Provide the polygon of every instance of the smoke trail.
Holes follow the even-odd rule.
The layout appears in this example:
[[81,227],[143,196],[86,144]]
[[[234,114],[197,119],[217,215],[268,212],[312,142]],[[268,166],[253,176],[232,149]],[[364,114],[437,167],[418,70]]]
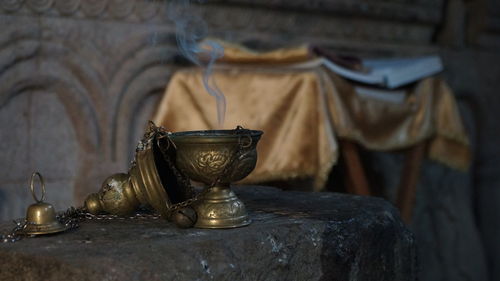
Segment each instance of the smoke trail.
[[214,63],[223,56],[224,50],[222,46],[216,42],[209,40],[205,40],[200,44],[201,41],[206,37],[208,32],[207,25],[204,20],[190,9],[190,0],[173,0],[168,3],[167,10],[167,14],[170,20],[174,21],[176,28],[176,38],[181,54],[192,62],[205,68],[203,83],[207,92],[215,98],[217,106],[217,116],[219,128],[223,126],[226,108],[226,100],[224,95],[218,88],[212,75]]

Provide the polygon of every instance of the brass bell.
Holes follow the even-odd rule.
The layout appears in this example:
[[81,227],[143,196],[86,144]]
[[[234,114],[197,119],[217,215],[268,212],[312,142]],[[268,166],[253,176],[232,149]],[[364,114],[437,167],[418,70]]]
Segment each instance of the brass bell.
[[[50,234],[65,231],[66,227],[58,221],[56,217],[56,213],[52,205],[44,202],[45,196],[45,186],[43,178],[40,173],[34,172],[31,177],[30,187],[32,195],[36,203],[29,206],[27,210],[26,221],[26,226],[23,232],[28,235],[37,235]],[[35,193],[34,188],[34,180],[37,175],[41,184],[42,192],[41,199],[38,199]]]

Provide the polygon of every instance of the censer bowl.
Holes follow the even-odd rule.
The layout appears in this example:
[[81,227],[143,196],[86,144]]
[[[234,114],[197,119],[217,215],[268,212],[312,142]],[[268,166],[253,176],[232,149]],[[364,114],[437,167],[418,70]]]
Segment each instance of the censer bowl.
[[233,228],[248,225],[251,221],[248,216],[245,206],[229,187],[231,183],[245,178],[255,167],[257,159],[257,153],[256,146],[263,132],[254,130],[207,130],[203,131],[190,131],[171,133],[170,138],[176,146],[176,165],[178,169],[192,180],[204,183],[208,189],[202,198],[193,205],[198,217],[195,227],[204,228]]

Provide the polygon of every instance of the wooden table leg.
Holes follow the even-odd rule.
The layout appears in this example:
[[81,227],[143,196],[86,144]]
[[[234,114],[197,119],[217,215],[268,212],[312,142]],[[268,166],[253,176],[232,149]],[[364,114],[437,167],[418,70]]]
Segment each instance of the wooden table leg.
[[416,189],[420,173],[420,170],[426,148],[426,142],[421,142],[410,149],[407,153],[398,191],[398,196],[396,204],[399,209],[401,213],[402,219],[408,224],[411,222],[412,214],[415,202]]
[[357,144],[351,141],[345,140],[339,140],[340,150],[344,158],[346,164],[348,189],[349,192],[354,194],[367,196],[371,195],[370,189],[368,183],[361,160],[360,159]]

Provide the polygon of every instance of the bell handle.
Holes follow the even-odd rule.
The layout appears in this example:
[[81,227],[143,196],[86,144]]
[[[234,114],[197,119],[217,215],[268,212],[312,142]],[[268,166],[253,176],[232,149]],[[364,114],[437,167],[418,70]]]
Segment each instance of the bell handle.
[[[39,172],[34,172],[31,177],[30,186],[31,193],[33,198],[37,203],[41,203],[44,201],[45,197],[45,191],[46,193],[45,187],[44,180],[42,176]],[[40,181],[42,190],[42,194],[41,199],[38,199],[35,193],[34,188],[34,184],[35,178],[37,175]]]

